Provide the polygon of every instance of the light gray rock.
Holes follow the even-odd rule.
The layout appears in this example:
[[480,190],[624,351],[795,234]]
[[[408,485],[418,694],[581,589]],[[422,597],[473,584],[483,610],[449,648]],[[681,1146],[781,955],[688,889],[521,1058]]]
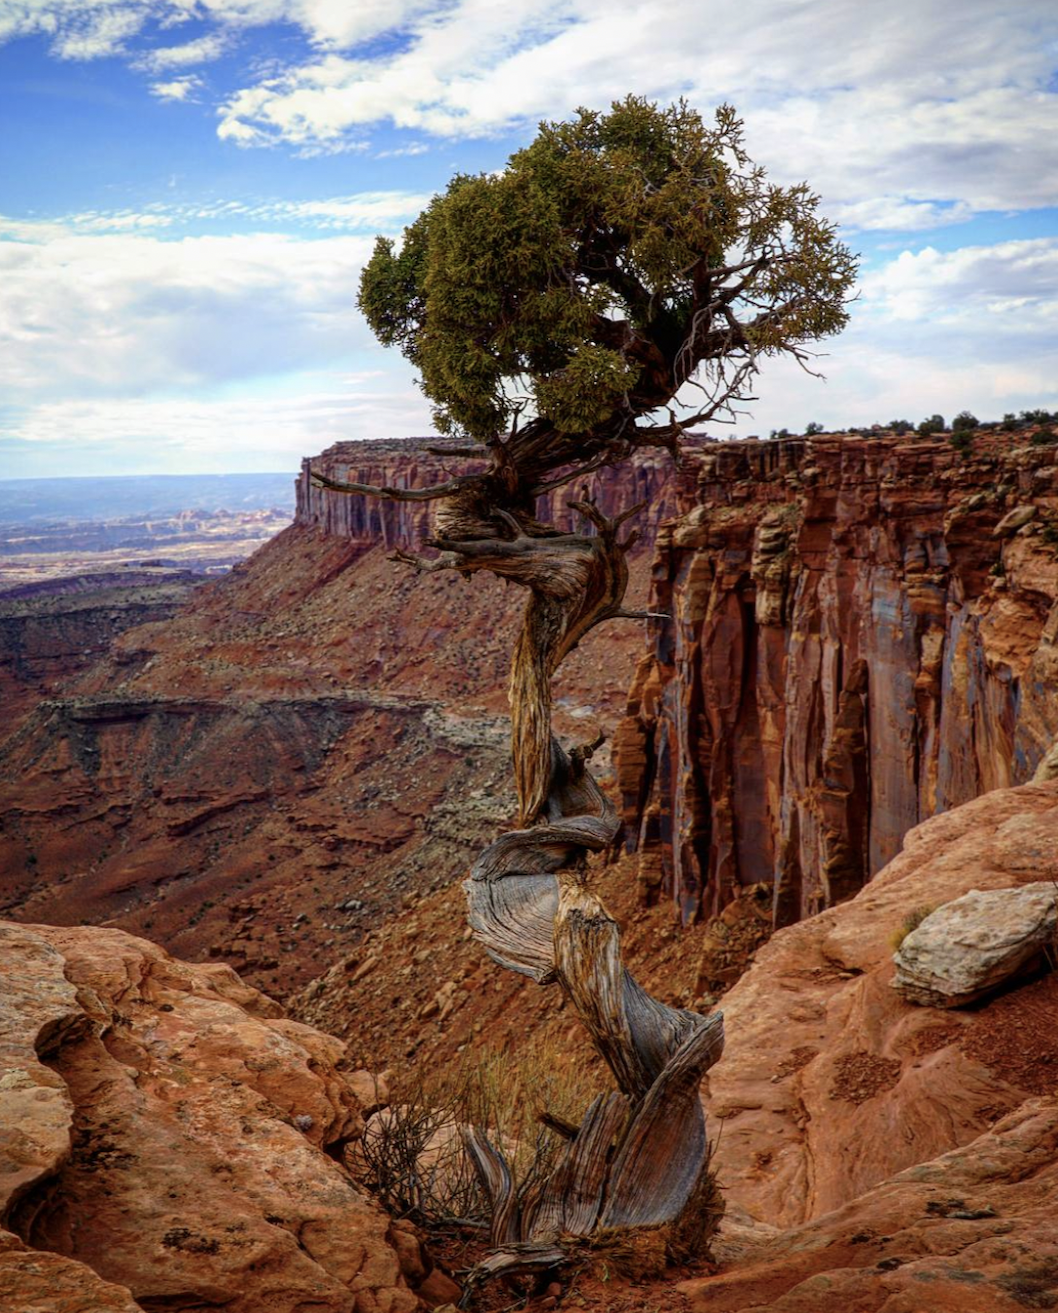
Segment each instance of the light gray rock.
[[993,531],[993,538],[1003,538],[1011,536],[1035,517],[1037,509],[1035,505],[1021,505],[1012,510],[998,522]]
[[1049,943],[1054,943],[1058,924],[1058,888],[1053,882],[1039,882],[1019,887],[988,891],[973,890],[933,911],[904,940],[894,955],[896,970],[892,985],[907,1001],[937,1007],[959,1007],[983,995],[1001,984]]

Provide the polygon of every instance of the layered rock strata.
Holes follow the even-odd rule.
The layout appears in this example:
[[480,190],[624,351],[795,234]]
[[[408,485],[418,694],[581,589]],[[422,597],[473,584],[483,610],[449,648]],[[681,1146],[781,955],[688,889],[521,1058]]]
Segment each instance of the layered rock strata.
[[1021,444],[1005,434],[976,436],[971,455],[956,452],[947,441],[833,435],[784,441],[717,444],[687,455],[676,486],[681,513],[658,534],[653,606],[672,618],[655,624],[651,653],[641,662],[616,743],[628,842],[641,852],[641,877],[650,898],[662,889],[676,901],[685,920],[717,913],[741,886],[774,881],[777,922],[788,923],[850,896],[899,851],[905,834],[917,822],[987,791],[1029,780],[1058,731],[1058,447]]
[[[336,443],[318,456],[304,459],[297,486],[295,523],[321,530],[327,534],[389,548],[416,546],[430,534],[431,504],[351,496],[312,484],[313,471],[336,481],[406,489],[420,488],[485,468],[485,460],[439,456],[427,450],[443,440],[421,438]],[[643,501],[647,505],[635,523],[650,540],[659,525],[677,510],[673,460],[663,449],[640,451],[618,468],[601,468],[575,483],[554,489],[537,500],[536,517],[565,531],[583,531],[583,520],[567,505],[586,488],[604,515],[611,516]],[[704,442],[689,438],[688,450],[698,450]]]

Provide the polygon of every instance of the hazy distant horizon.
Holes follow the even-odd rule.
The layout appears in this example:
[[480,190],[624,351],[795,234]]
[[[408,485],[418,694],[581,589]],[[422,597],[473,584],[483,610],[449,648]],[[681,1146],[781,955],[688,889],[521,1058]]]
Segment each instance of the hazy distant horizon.
[[188,474],[184,473],[54,476],[0,479],[0,524],[14,525],[40,523],[50,520],[86,522],[127,517],[172,515],[187,510],[213,512],[223,509],[234,511],[276,510],[294,512],[297,470]]

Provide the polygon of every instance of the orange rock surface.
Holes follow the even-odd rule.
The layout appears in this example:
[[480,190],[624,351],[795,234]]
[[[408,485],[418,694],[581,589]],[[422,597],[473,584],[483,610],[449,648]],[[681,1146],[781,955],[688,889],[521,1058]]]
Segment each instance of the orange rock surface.
[[411,1313],[421,1305],[402,1278],[397,1254],[387,1238],[389,1220],[355,1187],[339,1161],[343,1147],[363,1131],[358,1105],[338,1065],[345,1053],[340,1041],[283,1018],[278,1005],[244,985],[228,967],[181,964],[148,942],[108,929],[2,925],[5,989],[0,1000],[0,1039],[6,1066],[0,1089],[0,1239],[0,1308],[48,1313],[222,1306],[234,1313],[290,1313],[310,1307],[323,1313]]
[[[894,1173],[967,1143],[1030,1094],[1058,1093],[1058,1049],[1051,1024],[1034,1037],[1033,985],[967,1009],[930,1008],[908,1004],[889,986],[893,972],[891,936],[916,907],[941,905],[972,889],[998,889],[1058,877],[1058,782],[994,792],[919,826],[907,836],[904,851],[854,899],[777,933],[757,951],[754,963],[722,1000],[728,1039],[724,1056],[708,1077],[706,1107],[723,1125],[718,1152],[719,1169],[730,1201],[768,1224],[790,1226],[842,1206]],[[1010,1000],[1026,1009],[1019,1044],[1037,1059],[1038,1077],[1012,1067],[989,1023]],[[1058,989],[1049,1004],[1058,1018]],[[1005,1031],[1018,1023],[1016,1007]]]

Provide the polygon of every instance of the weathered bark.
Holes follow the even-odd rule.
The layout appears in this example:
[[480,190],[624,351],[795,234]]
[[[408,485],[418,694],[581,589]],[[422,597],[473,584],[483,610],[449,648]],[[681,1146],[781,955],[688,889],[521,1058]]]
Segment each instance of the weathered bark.
[[517,1186],[503,1154],[479,1129],[466,1133],[466,1146],[492,1208],[491,1254],[475,1275],[543,1271],[560,1264],[567,1253],[617,1231],[668,1226],[685,1237],[689,1213],[702,1205],[709,1153],[698,1089],[703,1073],[719,1058],[723,1045],[723,1018],[671,1008],[654,999],[634,980],[622,963],[617,925],[588,884],[586,855],[607,849],[619,829],[616,812],[585,766],[599,742],[565,750],[551,733],[551,679],[563,659],[597,623],[630,615],[622,606],[628,578],[625,556],[632,539],[618,540],[618,529],[634,510],[611,521],[586,497],[574,503],[596,532],[562,535],[532,520],[517,501],[488,502],[480,486],[459,489],[439,503],[436,521],[442,532],[428,544],[441,554],[429,560],[398,552],[396,557],[424,570],[491,571],[530,590],[523,625],[513,653],[510,683],[513,764],[519,804],[519,828],[500,837],[480,855],[464,885],[471,928],[496,962],[546,985],[556,984],[577,1009],[619,1090],[597,1097],[579,1127],[563,1127],[567,1140],[550,1175]]

